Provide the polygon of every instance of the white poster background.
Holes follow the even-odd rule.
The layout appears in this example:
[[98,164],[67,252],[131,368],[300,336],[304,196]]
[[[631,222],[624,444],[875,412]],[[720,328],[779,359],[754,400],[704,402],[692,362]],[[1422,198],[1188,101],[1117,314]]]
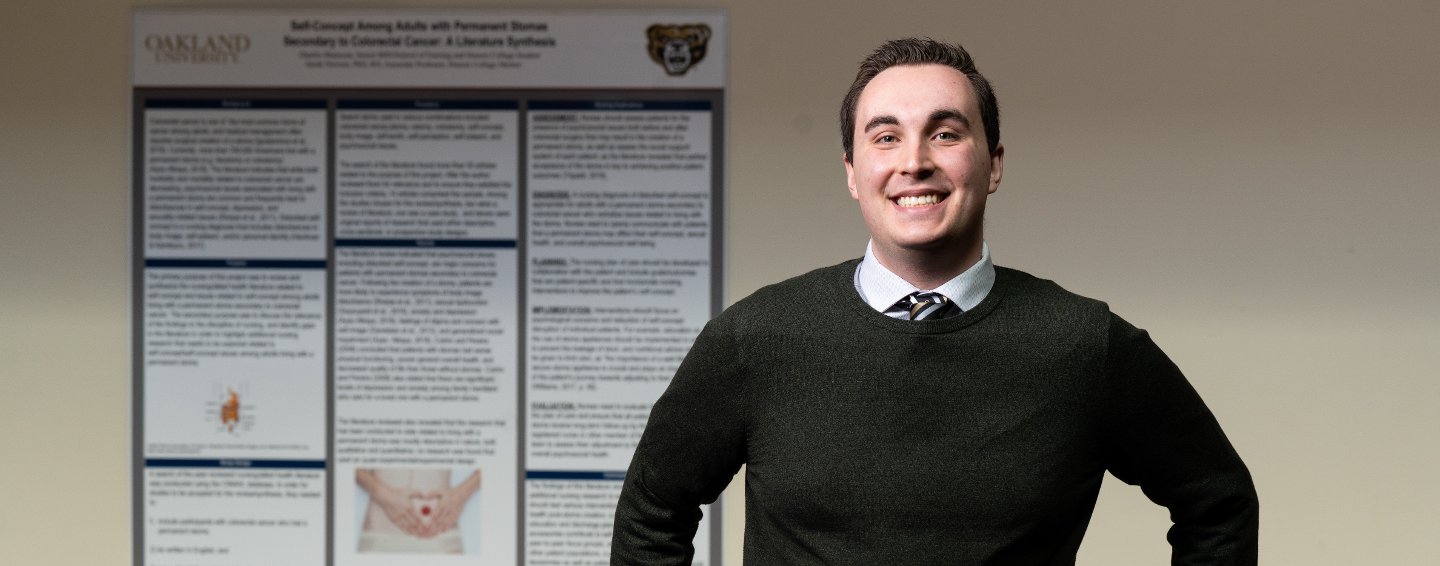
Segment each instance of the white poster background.
[[[675,100],[674,90],[702,94],[695,98],[722,105],[726,74],[727,26],[724,10],[257,10],[160,8],[135,11],[132,32],[132,81],[138,99],[204,99],[223,103],[215,109],[148,109],[137,103],[137,152],[159,132],[146,131],[145,113],[229,117],[249,98],[327,99],[330,109],[302,111],[308,118],[295,135],[328,146],[318,154],[293,157],[291,165],[307,167],[304,183],[322,185],[314,197],[291,203],[325,222],[325,242],[347,236],[334,230],[337,159],[476,159],[453,144],[411,140],[399,151],[340,150],[334,135],[338,101],[360,98],[383,100],[462,99],[468,90],[490,100],[498,90],[521,101],[520,117],[528,100],[633,97],[637,100]],[[208,382],[180,384],[199,368],[147,367],[143,358],[143,320],[137,323],[137,419],[146,425],[136,432],[136,563],[315,564],[327,530],[333,532],[326,564],[525,563],[525,510],[514,500],[546,480],[525,481],[526,472],[540,468],[623,470],[629,453],[598,461],[523,462],[525,431],[519,427],[526,388],[519,378],[526,345],[518,341],[526,323],[518,302],[513,315],[492,317],[504,326],[492,345],[498,371],[516,377],[492,396],[506,407],[483,406],[481,416],[508,419],[512,439],[492,454],[450,467],[453,482],[480,468],[483,482],[461,520],[468,540],[481,539],[461,557],[353,553],[367,498],[355,484],[356,463],[338,463],[324,433],[345,410],[325,411],[334,390],[275,387],[296,371],[295,382],[316,383],[334,371],[325,355],[281,365],[226,356],[202,361]],[[612,175],[606,184],[566,183],[576,193],[621,187],[706,193],[703,218],[711,238],[662,240],[651,250],[547,250],[571,257],[683,258],[698,265],[699,274],[666,299],[695,330],[710,316],[720,272],[715,257],[718,139],[712,124],[722,107],[699,112],[688,136],[705,155],[705,169],[682,174]],[[184,262],[249,259],[329,261],[302,272],[305,292],[318,299],[302,308],[325,312],[320,326],[303,332],[299,345],[315,352],[328,352],[335,324],[329,311],[338,259],[348,249],[237,242],[179,253],[144,253],[146,184],[153,173],[136,157],[138,293],[148,273],[178,267],[141,267],[148,257]],[[147,508],[145,486],[154,476],[176,484],[177,472],[221,479],[247,475],[224,466],[281,458],[290,466],[324,463],[316,472],[258,470],[249,476],[284,497],[284,504],[236,497],[186,499],[183,491]],[[519,249],[497,249],[496,295],[528,299],[521,267],[525,263],[523,210],[497,225],[454,238],[521,241]],[[204,438],[237,433],[217,428],[212,414],[232,387],[242,388],[245,443],[206,443]],[[526,157],[524,145],[507,135],[497,143],[477,144],[478,159],[495,163],[494,176],[516,178]],[[560,396],[570,400],[650,404],[663,388],[654,383],[605,391],[606,399]],[[709,507],[696,546],[702,564],[714,545]],[[476,418],[469,411],[424,406],[415,409],[436,418]],[[575,297],[589,307],[630,306],[637,301]],[[186,458],[222,458],[221,468],[187,468]],[[584,535],[608,546],[608,524]],[[582,562],[606,563],[604,548],[596,548]],[[352,417],[374,417],[364,405],[351,405]],[[525,122],[506,121],[507,132],[525,131]],[[296,111],[252,109],[253,116]],[[527,186],[515,185],[511,205]],[[148,313],[143,297],[137,297],[136,308]],[[197,522],[178,526],[168,516]]]

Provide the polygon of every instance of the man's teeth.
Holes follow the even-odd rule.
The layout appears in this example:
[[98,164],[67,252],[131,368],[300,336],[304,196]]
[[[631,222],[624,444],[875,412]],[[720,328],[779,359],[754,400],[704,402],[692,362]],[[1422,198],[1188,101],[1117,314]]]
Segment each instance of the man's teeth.
[[914,207],[935,204],[939,202],[939,196],[934,194],[929,194],[918,196],[903,196],[896,199],[897,204],[902,207]]

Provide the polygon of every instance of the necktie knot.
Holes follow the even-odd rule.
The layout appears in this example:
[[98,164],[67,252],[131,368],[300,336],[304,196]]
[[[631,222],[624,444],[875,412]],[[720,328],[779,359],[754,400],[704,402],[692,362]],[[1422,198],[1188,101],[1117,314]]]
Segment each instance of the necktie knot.
[[886,312],[896,314],[901,318],[912,320],[929,320],[946,318],[960,313],[961,309],[941,293],[920,291],[907,296],[899,301]]

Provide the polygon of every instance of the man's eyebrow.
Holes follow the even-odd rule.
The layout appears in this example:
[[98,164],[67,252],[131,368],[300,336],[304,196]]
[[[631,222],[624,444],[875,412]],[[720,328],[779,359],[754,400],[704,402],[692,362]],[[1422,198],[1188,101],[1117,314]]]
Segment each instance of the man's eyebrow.
[[[935,123],[950,120],[959,122],[966,129],[970,129],[971,125],[970,121],[960,110],[951,108],[944,108],[933,111],[928,117],[928,123]],[[895,116],[889,115],[880,115],[868,121],[863,129],[864,133],[883,125],[899,125],[899,121]]]
[[959,121],[966,129],[971,129],[971,124],[967,117],[960,111],[956,109],[945,108],[939,109],[931,113],[929,117],[929,122],[934,123],[949,120]]
[[898,119],[894,116],[888,115],[882,115],[871,119],[865,126],[863,131],[868,132],[877,127],[884,125],[898,125],[899,123]]

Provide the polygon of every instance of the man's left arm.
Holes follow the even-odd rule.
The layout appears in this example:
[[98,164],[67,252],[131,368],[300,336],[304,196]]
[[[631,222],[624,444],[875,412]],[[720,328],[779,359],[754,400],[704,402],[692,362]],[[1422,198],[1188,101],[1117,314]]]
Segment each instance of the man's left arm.
[[1109,367],[1107,396],[1106,465],[1112,474],[1129,484],[1138,485],[1151,500],[1169,509],[1173,525],[1167,537],[1172,546],[1173,565],[1256,565],[1258,558],[1258,499],[1251,476],[1208,408],[1172,361],[1152,342],[1147,333],[1112,315],[1107,360]]

